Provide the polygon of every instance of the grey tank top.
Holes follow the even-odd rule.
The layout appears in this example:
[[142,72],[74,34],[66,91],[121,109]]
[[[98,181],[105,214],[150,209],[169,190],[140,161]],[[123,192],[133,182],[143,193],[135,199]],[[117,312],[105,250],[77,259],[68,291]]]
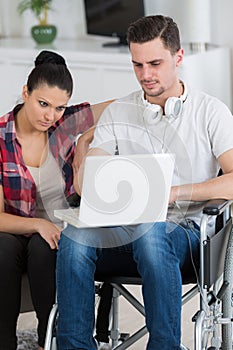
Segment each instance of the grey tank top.
[[27,166],[33,178],[36,185],[37,192],[36,209],[36,217],[40,218],[44,218],[62,227],[62,222],[54,216],[54,210],[59,209],[64,209],[68,207],[64,192],[65,192],[65,182],[63,178],[60,170],[56,161],[49,150],[46,160],[40,167],[35,167]]

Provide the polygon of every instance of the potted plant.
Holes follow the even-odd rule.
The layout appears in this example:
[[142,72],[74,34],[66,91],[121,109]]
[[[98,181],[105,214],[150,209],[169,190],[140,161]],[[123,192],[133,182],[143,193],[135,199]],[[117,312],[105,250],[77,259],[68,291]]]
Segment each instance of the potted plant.
[[52,0],[21,0],[19,4],[18,5],[18,11],[21,16],[26,10],[31,10],[36,17],[38,21],[38,25],[36,25],[31,28],[31,32],[32,36],[37,43],[42,44],[48,44],[52,42],[55,38],[57,33],[56,26],[48,24],[48,12],[51,8],[51,6]]

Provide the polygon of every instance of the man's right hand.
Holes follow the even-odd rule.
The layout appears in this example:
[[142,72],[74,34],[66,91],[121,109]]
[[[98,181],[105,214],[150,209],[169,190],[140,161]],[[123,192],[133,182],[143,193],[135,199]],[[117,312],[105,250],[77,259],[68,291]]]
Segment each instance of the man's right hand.
[[89,129],[79,137],[76,148],[72,166],[73,168],[74,173],[75,175],[78,171],[81,164],[83,160],[86,156],[89,149],[89,146],[93,139],[95,128],[96,127],[92,127]]

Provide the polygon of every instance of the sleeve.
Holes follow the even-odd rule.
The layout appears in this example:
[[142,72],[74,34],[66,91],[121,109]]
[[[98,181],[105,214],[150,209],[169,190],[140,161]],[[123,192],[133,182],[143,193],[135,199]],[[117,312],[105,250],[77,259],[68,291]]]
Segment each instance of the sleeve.
[[216,99],[213,109],[210,105],[210,107],[213,110],[208,113],[209,118],[208,125],[208,131],[211,143],[212,143],[212,149],[215,156],[217,158],[222,154],[227,151],[233,148],[233,115],[225,104],[220,101]]
[[0,185],[3,185],[3,172],[2,159],[1,146],[0,148]]
[[94,121],[93,115],[89,103],[84,103],[76,105],[67,107],[61,119],[58,120],[49,130],[49,136],[50,148],[56,160],[61,155],[62,159],[66,159],[67,155],[72,151],[75,143],[79,134],[85,131],[93,125]]
[[64,114],[62,122],[66,121],[65,122],[65,127],[67,131],[68,134],[72,134],[76,136],[81,133],[82,133],[92,126],[93,126],[94,122],[94,117],[89,103],[85,102],[80,104],[67,107]]
[[113,103],[107,107],[103,112],[97,124],[95,131],[93,140],[91,144],[90,143],[90,148],[98,148],[102,149],[112,155],[114,155],[116,148],[116,137],[114,129],[114,124],[112,114],[112,106],[114,109],[114,103]]

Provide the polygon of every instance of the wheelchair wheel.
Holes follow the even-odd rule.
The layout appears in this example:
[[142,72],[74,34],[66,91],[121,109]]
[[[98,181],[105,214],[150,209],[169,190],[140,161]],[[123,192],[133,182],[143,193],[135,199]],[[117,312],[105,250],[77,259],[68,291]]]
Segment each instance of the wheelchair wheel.
[[[227,289],[223,297],[222,306],[223,318],[227,318],[231,319],[232,317],[232,298],[233,276],[233,230],[232,228],[227,248],[224,270],[224,280],[228,282],[229,284]],[[223,324],[222,329],[222,350],[232,350],[232,323],[227,323],[229,324]]]

